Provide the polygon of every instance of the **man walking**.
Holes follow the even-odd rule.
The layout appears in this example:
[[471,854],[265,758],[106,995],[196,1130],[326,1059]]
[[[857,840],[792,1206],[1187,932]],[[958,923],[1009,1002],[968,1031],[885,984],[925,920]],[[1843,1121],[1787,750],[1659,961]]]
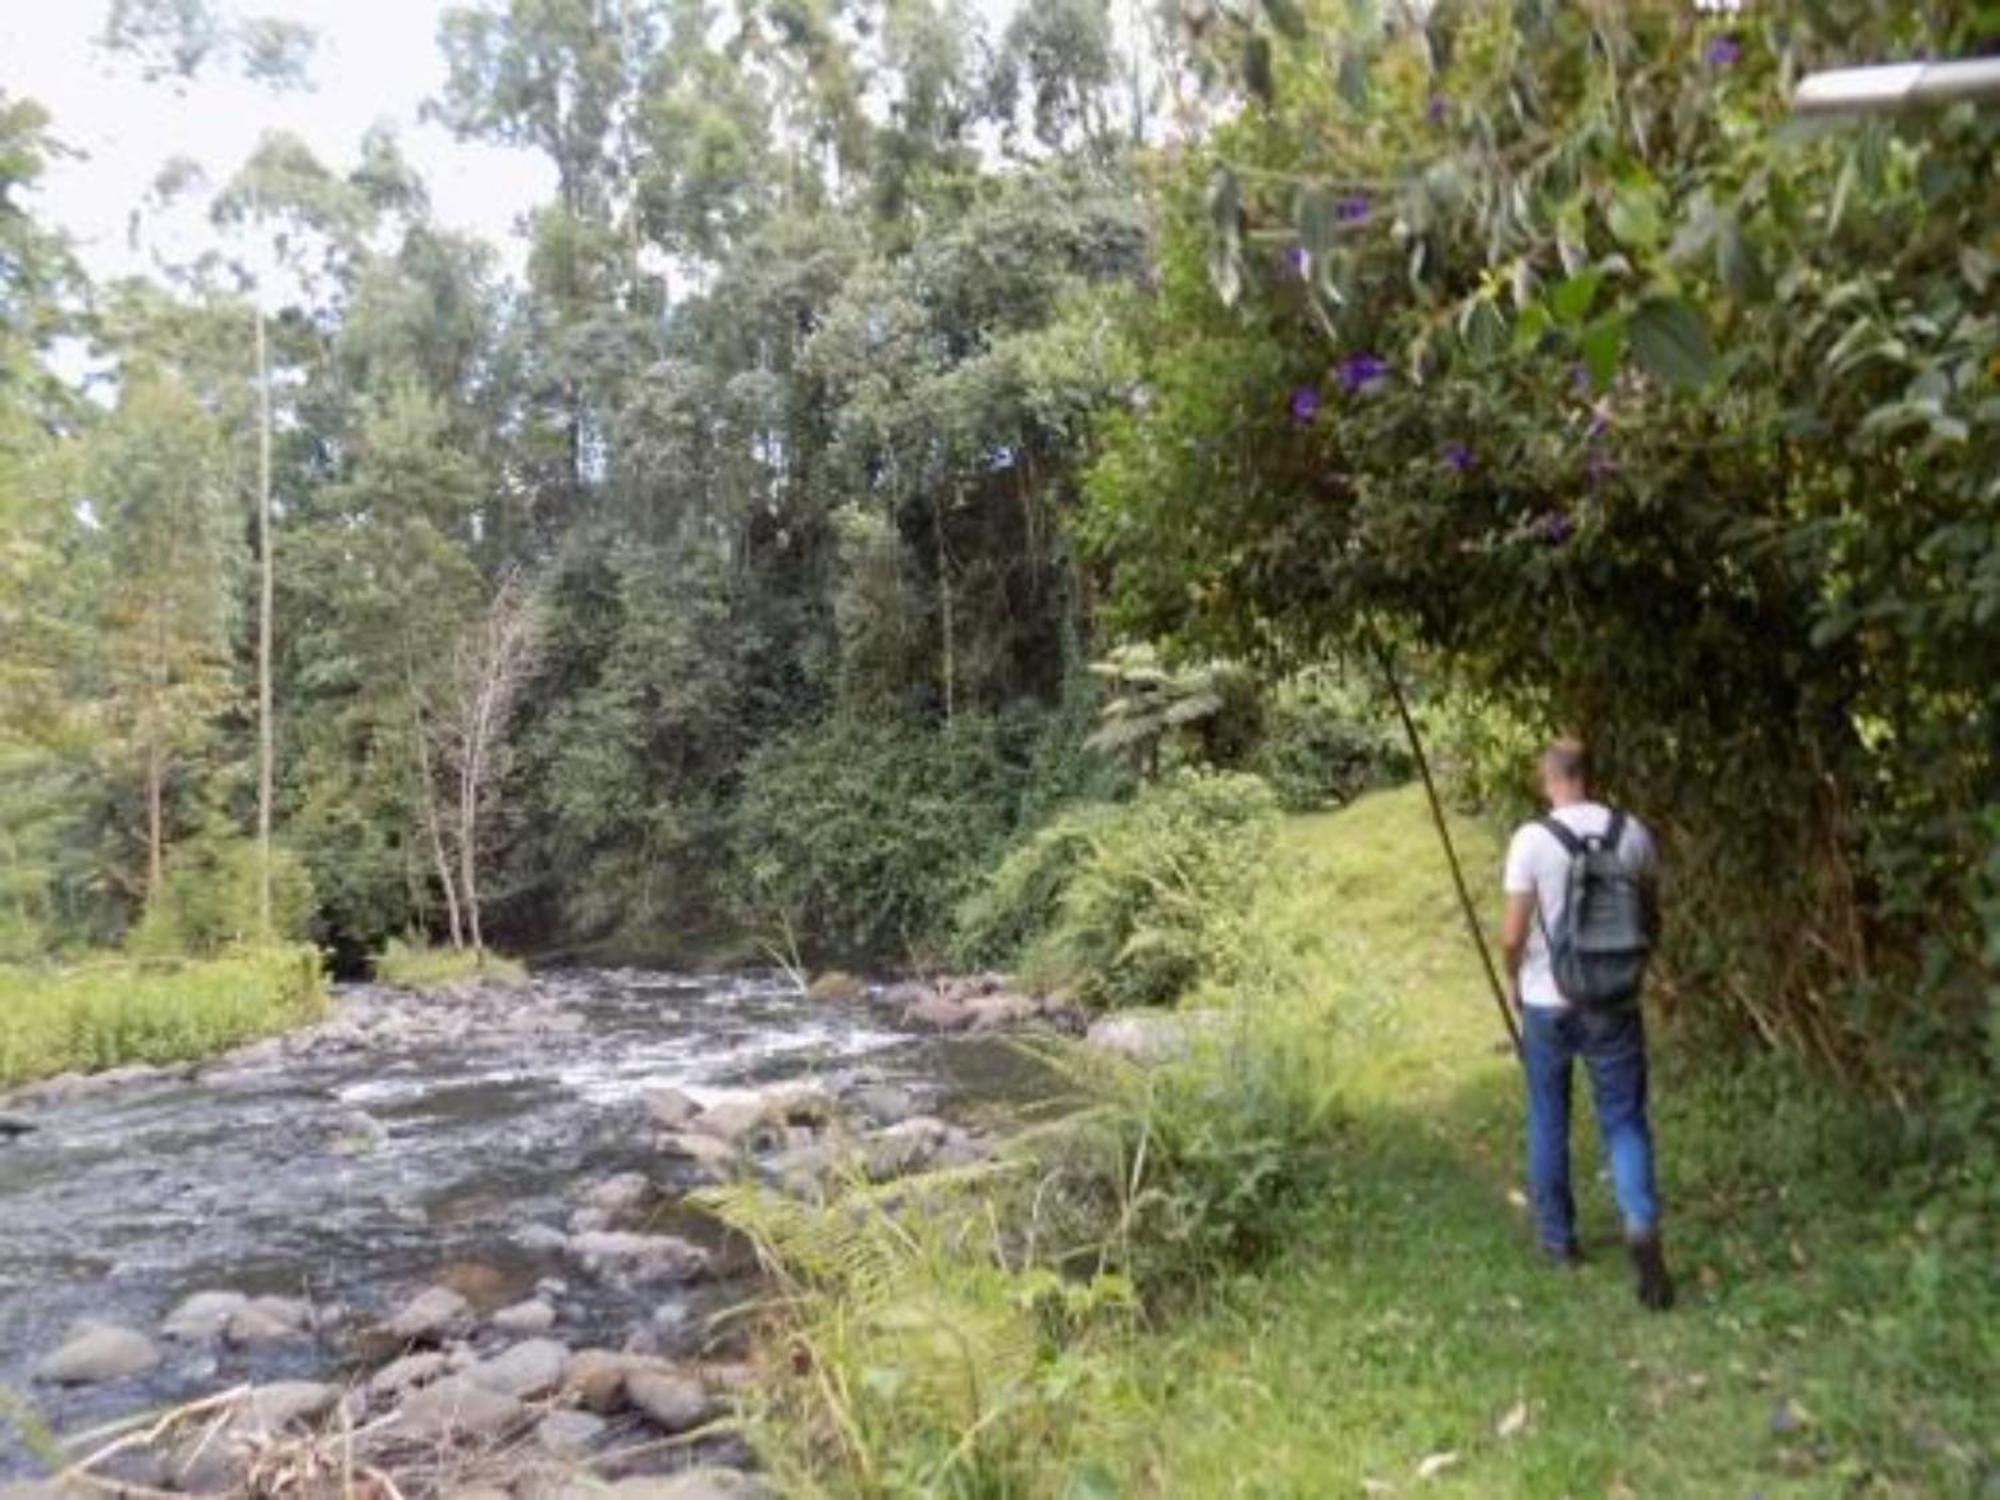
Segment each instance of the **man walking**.
[[[1527,1101],[1528,1180],[1535,1226],[1543,1252],[1559,1266],[1579,1261],[1569,1149],[1573,1060],[1583,1059],[1643,1306],[1661,1311],[1671,1306],[1676,1292],[1661,1250],[1652,1143],[1647,1115],[1647,1059],[1637,980],[1658,927],[1654,885],[1657,857],[1652,837],[1639,820],[1592,798],[1588,751],[1575,740],[1558,740],[1543,752],[1539,771],[1550,814],[1515,831],[1505,863],[1503,943],[1512,1000],[1521,1018]],[[1615,948],[1620,900],[1630,909],[1624,969],[1605,968],[1599,956]],[[1597,923],[1596,934],[1579,942],[1579,922]]]

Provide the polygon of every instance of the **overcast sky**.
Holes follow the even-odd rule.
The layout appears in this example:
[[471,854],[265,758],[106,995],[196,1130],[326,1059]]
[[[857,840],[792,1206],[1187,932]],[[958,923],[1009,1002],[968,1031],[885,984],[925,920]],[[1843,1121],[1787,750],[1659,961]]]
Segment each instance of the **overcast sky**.
[[435,40],[437,18],[449,0],[263,0],[225,5],[230,12],[280,16],[302,22],[318,33],[313,92],[276,95],[238,80],[209,76],[181,89],[143,82],[129,62],[108,60],[95,45],[110,0],[0,0],[0,92],[36,99],[52,113],[55,136],[79,154],[51,165],[36,207],[42,215],[71,235],[88,270],[99,276],[144,269],[143,259],[127,245],[126,219],[162,164],[175,155],[193,158],[216,183],[234,173],[265,129],[282,126],[301,136],[328,165],[341,170],[353,165],[363,133],[375,122],[388,121],[428,184],[437,218],[448,227],[476,232],[503,249],[505,265],[518,269],[522,253],[512,231],[517,216],[553,190],[553,169],[532,153],[459,143],[439,126],[418,123],[419,106],[443,87],[443,62]]

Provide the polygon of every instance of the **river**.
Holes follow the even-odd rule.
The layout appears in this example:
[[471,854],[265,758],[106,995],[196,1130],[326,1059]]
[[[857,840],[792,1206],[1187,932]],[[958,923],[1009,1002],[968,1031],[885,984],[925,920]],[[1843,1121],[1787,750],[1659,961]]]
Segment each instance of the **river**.
[[[432,1000],[362,987],[336,989],[334,1017],[311,1031],[109,1088],[53,1089],[0,1101],[25,1132],[0,1140],[0,1390],[22,1395],[56,1432],[70,1432],[132,1411],[177,1403],[240,1381],[351,1375],[361,1359],[354,1335],[421,1287],[444,1281],[486,1311],[543,1290],[561,1312],[555,1335],[572,1346],[685,1348],[702,1338],[704,1310],[743,1294],[726,1280],[671,1292],[621,1287],[580,1272],[559,1243],[578,1210],[579,1190],[621,1172],[645,1173],[665,1213],[691,1170],[660,1155],[641,1100],[648,1089],[675,1084],[705,1104],[774,1080],[810,1077],[839,1095],[869,1084],[903,1090],[921,1111],[973,1120],[1034,1088],[1031,1065],[998,1039],[916,1037],[880,998],[833,1004],[809,1001],[776,976],[577,969],[541,974],[525,989]],[[218,1341],[161,1341],[164,1361],[149,1375],[60,1388],[32,1380],[34,1367],[79,1317],[108,1320],[150,1333],[184,1296],[211,1288],[306,1299],[316,1310],[317,1335],[243,1349]],[[31,1471],[29,1453],[0,1420],[0,1477]]]

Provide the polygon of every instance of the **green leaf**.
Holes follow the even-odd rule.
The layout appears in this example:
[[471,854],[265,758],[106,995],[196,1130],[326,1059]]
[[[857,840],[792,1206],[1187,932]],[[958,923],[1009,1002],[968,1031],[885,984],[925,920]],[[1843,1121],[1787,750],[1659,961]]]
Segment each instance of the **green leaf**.
[[1641,365],[1656,377],[1672,385],[1691,390],[1707,383],[1714,375],[1715,355],[1705,324],[1697,310],[1681,298],[1657,296],[1642,303],[1630,316],[1627,334],[1634,353]]
[[1770,282],[1762,264],[1735,217],[1731,215],[1720,218],[1717,227],[1716,254],[1718,276],[1738,301],[1763,300],[1770,292]]
[[1552,326],[1552,320],[1546,307],[1541,302],[1535,302],[1522,309],[1515,323],[1513,343],[1517,351],[1532,351]]
[[1295,0],[1262,0],[1264,11],[1274,28],[1290,40],[1295,42],[1303,40],[1306,34],[1306,22],[1303,12]]
[[1603,279],[1603,273],[1594,267],[1587,268],[1568,278],[1553,289],[1549,297],[1550,306],[1558,322],[1566,326],[1574,326],[1582,322],[1589,312]]
[[1626,343],[1627,331],[1625,316],[1615,311],[1592,323],[1582,334],[1580,342],[1585,364],[1598,391],[1606,390],[1613,381]]
[[1663,230],[1656,189],[1648,186],[1621,187],[1617,190],[1607,216],[1607,221],[1614,235],[1620,242],[1636,249],[1647,250],[1657,245]]

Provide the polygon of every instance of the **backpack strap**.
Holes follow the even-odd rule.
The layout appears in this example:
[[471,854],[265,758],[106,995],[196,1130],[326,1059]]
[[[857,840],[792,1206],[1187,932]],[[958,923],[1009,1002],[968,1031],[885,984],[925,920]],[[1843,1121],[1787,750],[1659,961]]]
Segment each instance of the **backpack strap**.
[[1584,842],[1567,824],[1550,814],[1537,819],[1537,823],[1556,838],[1570,857],[1575,858],[1584,852]]
[[1619,855],[1627,822],[1627,816],[1623,809],[1613,806],[1610,810],[1609,824],[1604,839],[1604,849],[1615,857]]

